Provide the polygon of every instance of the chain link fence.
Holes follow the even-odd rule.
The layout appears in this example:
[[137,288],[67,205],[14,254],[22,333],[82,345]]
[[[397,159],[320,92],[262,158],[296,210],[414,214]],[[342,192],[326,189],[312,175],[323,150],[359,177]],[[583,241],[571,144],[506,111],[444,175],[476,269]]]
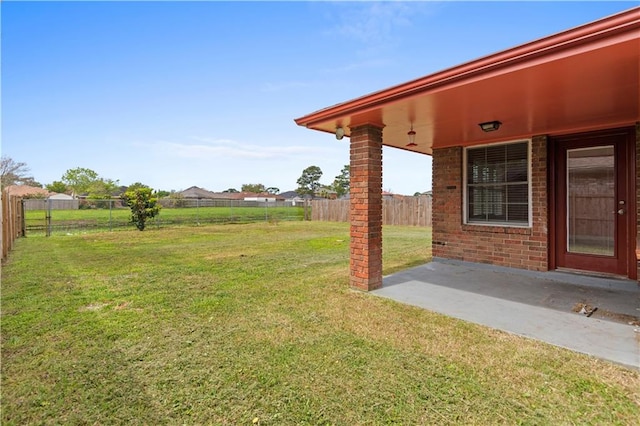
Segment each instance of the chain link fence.
[[[96,231],[110,231],[120,229],[135,229],[135,225],[131,222],[131,210],[121,199],[101,200],[81,200],[25,199],[24,204],[24,228],[27,235],[46,235]],[[196,226],[208,224],[221,224],[304,220],[304,208],[281,201],[253,201],[218,199],[163,199],[158,202],[162,207],[158,216],[147,221],[147,229],[174,226]]]

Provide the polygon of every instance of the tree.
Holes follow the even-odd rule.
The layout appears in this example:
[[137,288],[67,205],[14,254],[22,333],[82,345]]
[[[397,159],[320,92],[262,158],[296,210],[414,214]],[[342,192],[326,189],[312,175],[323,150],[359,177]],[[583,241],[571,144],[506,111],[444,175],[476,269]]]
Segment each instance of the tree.
[[265,192],[271,194],[276,195],[280,193],[280,189],[276,187],[270,187],[266,188]]
[[257,183],[259,184],[243,184],[241,188],[241,192],[260,193],[261,193],[265,192],[266,188],[263,184]]
[[223,191],[223,193],[238,193],[239,191],[237,189],[233,188],[229,188],[229,189]]
[[304,217],[305,220],[309,219],[308,214],[307,198],[315,195],[320,185],[319,181],[322,175],[321,169],[317,166],[310,166],[303,170],[301,177],[297,179],[298,189],[295,191],[300,195],[305,198]]
[[148,186],[140,182],[136,182],[128,186],[126,191],[132,191],[136,189],[143,188],[149,188]]
[[333,189],[336,193],[338,198],[342,197],[350,192],[350,165],[345,165],[341,171],[340,175],[336,176],[334,181],[332,185]]
[[155,217],[159,213],[161,206],[157,204],[157,198],[153,195],[153,190],[149,187],[142,185],[127,190],[122,196],[122,198],[131,209],[131,223],[132,221],[141,232],[145,229],[145,224],[147,219]]
[[96,183],[99,179],[98,173],[90,169],[78,167],[78,168],[67,170],[61,179],[72,191],[72,195],[76,196],[76,195],[89,192],[91,185]]
[[33,177],[27,175],[30,170],[26,164],[22,162],[16,162],[11,158],[6,156],[2,156],[0,162],[0,184],[3,188],[10,185],[20,184],[25,185],[42,187],[42,185],[35,181]]
[[48,191],[58,193],[65,193],[68,189],[66,184],[65,184],[61,181],[54,181],[50,184],[47,184],[45,187]]
[[113,196],[118,194],[119,190],[119,181],[100,177],[95,171],[87,168],[78,167],[78,168],[67,170],[61,179],[62,183],[66,185],[68,189],[72,190],[72,195],[76,196],[82,194],[86,194],[89,199],[109,199]]
[[321,170],[318,166],[310,166],[303,170],[301,177],[297,180],[298,188],[296,191],[299,194],[303,196],[309,196],[313,197],[316,193],[320,186],[319,180],[323,174]]
[[99,178],[91,184],[87,190],[88,198],[95,199],[109,199],[118,192],[119,188],[119,181],[114,181],[110,179],[105,179]]

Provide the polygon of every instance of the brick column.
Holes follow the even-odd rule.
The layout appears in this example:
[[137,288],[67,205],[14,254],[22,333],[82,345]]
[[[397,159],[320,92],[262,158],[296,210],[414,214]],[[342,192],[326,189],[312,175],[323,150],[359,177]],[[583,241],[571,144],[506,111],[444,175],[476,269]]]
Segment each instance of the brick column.
[[548,226],[550,214],[549,210],[549,187],[555,183],[549,182],[549,169],[548,149],[549,139],[547,135],[537,135],[532,137],[531,148],[531,177],[532,207],[532,225],[531,234],[525,243],[528,251],[527,259],[523,259],[523,265],[528,269],[542,271],[549,271],[550,238]]
[[351,128],[350,147],[350,286],[355,289],[369,291],[381,287],[382,283],[382,128],[374,125],[363,125]]
[[462,160],[462,147],[451,147],[449,148],[433,149],[432,182],[433,197],[432,202],[432,256],[460,260],[465,260],[464,249],[468,242],[463,238],[462,225],[462,184]]

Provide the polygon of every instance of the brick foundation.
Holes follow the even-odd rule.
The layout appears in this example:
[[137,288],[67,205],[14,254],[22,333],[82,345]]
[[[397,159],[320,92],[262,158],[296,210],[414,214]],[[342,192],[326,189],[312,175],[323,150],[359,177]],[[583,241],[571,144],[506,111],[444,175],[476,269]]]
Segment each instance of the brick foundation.
[[350,147],[350,286],[356,289],[368,291],[381,287],[382,283],[382,128],[370,124],[351,128]]
[[437,149],[433,150],[433,256],[438,257],[540,271],[548,271],[548,237],[547,148],[547,136],[537,136],[532,139],[531,148],[532,173],[531,178],[533,223],[531,228],[497,226],[469,225],[463,224],[463,151],[461,147]]

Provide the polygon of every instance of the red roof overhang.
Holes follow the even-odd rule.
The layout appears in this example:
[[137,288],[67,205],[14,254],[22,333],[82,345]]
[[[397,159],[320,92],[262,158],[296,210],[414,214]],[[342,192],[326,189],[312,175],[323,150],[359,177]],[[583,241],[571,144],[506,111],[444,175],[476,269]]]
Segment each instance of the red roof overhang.
[[[383,125],[383,145],[406,149],[408,131],[412,123],[417,134],[415,151],[430,154],[433,148],[484,143],[530,137],[537,134],[563,134],[604,128],[630,125],[640,120],[640,7],[548,37],[318,111],[295,120],[297,124],[311,129],[334,133],[337,127],[343,127],[348,137],[350,127],[366,124]],[[498,119],[503,124],[498,131],[484,133],[477,124]]]

